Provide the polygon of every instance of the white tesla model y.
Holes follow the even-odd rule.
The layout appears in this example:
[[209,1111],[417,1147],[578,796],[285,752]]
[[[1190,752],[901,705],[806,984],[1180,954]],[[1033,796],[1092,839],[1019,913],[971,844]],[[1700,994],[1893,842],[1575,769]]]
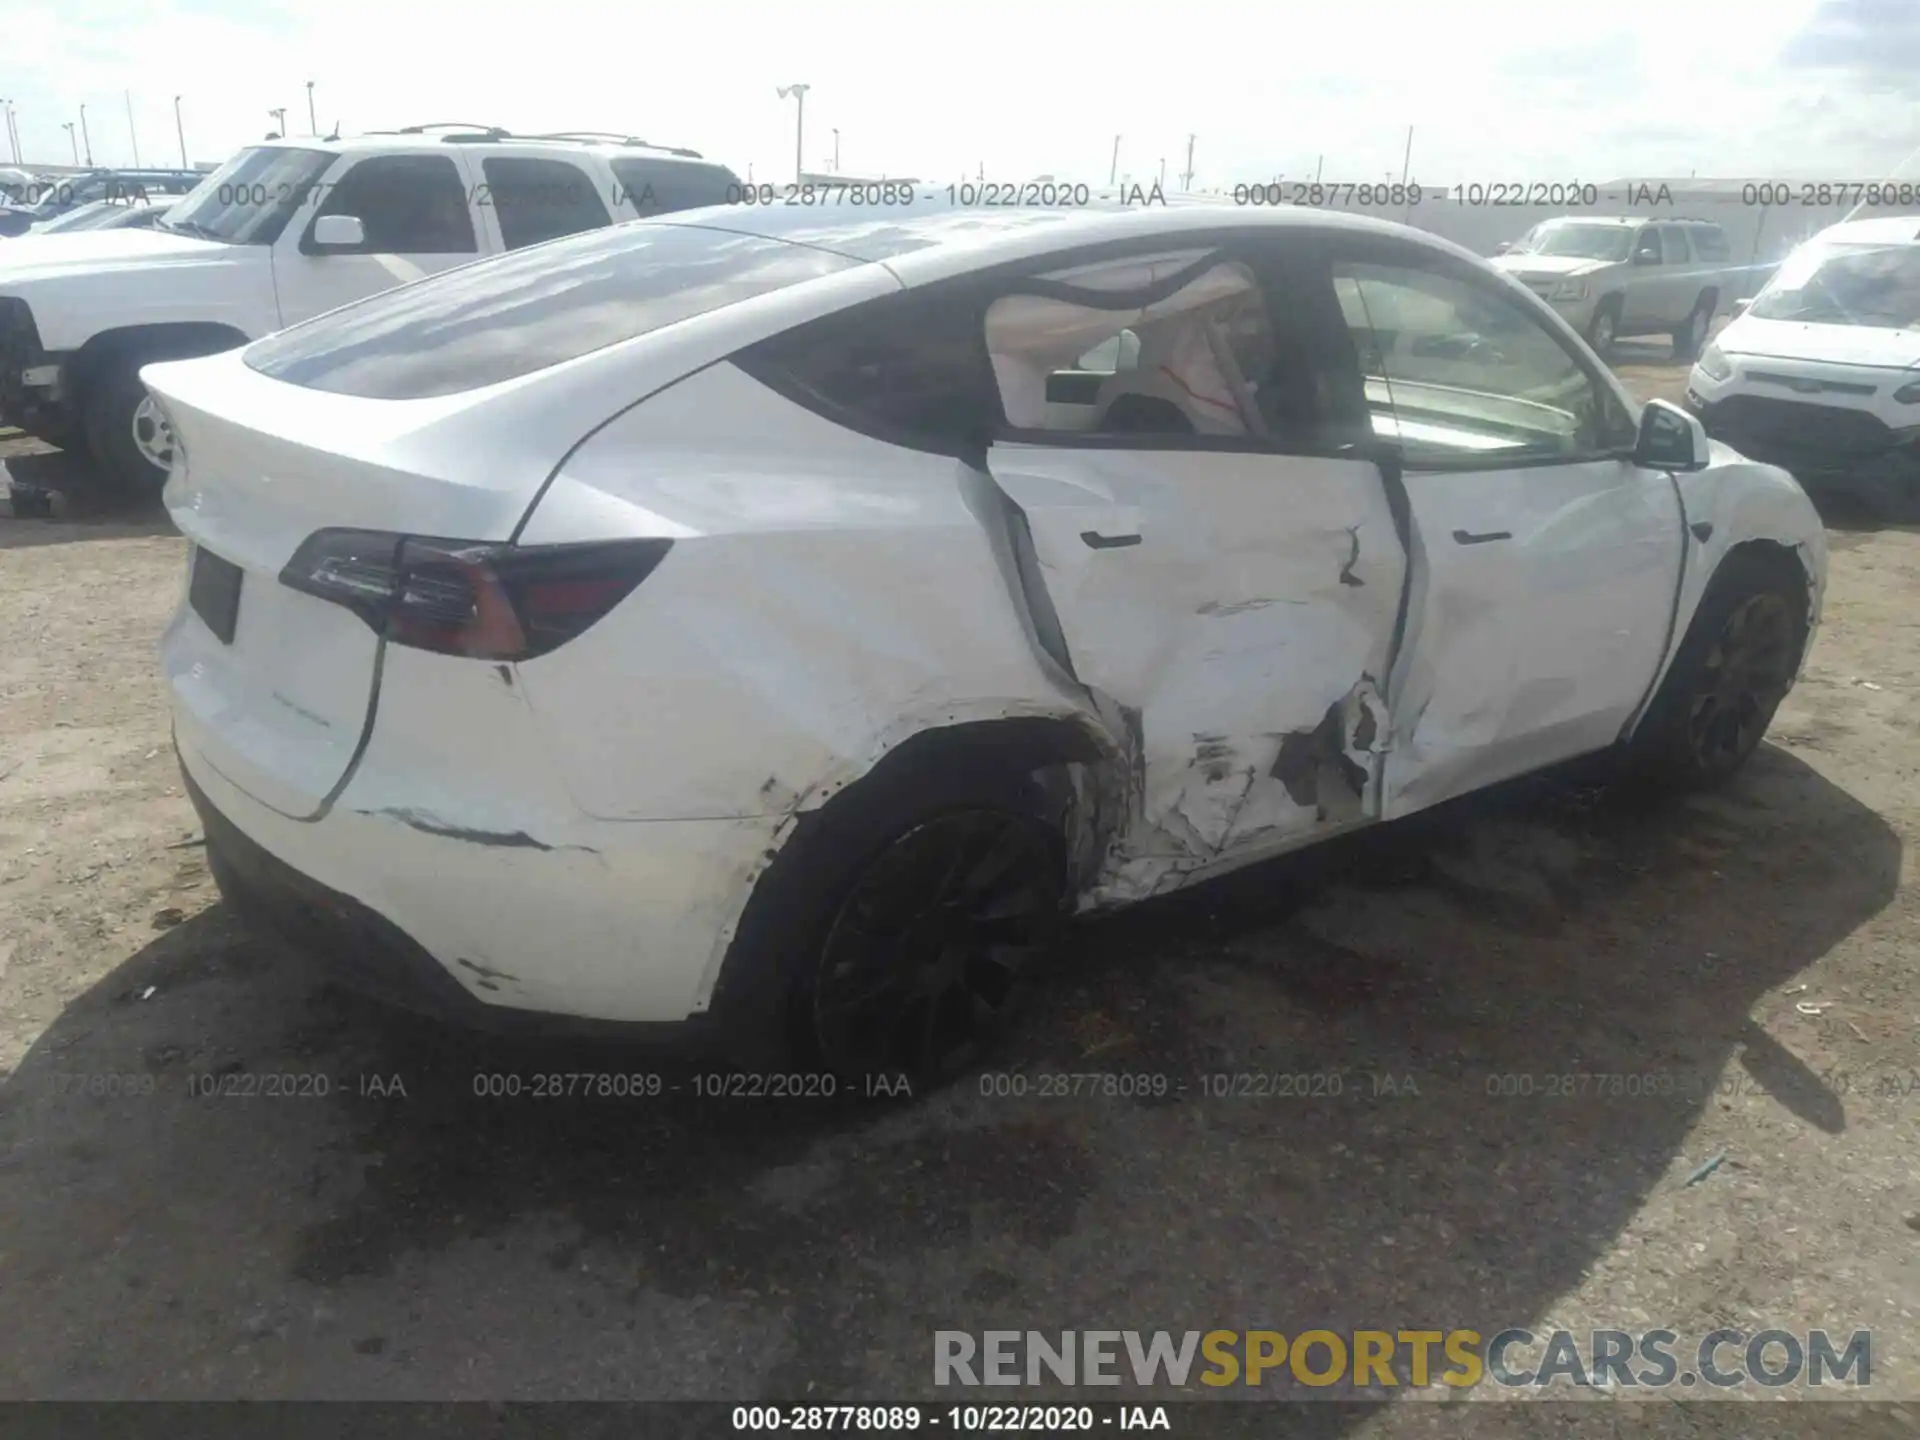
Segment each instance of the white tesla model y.
[[143,371],[178,439],[166,503],[192,545],[189,580],[162,645],[179,753],[224,894],[259,926],[325,956],[347,982],[479,1026],[674,1025],[803,1071],[941,1079],[968,1065],[1017,1000],[1063,916],[1121,905],[1576,756],[1619,747],[1684,784],[1721,781],[1750,755],[1799,669],[1819,612],[1826,553],[1819,519],[1785,472],[1741,459],[1674,406],[1637,404],[1550,308],[1460,248],[1405,228],[1318,212],[1194,207],[982,212],[918,204],[898,208],[713,209],[587,233],[431,277],[222,355]]

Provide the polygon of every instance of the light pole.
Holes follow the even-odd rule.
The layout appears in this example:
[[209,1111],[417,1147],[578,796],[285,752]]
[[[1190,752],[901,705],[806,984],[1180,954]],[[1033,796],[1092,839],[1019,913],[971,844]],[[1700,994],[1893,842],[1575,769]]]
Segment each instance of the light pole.
[[833,161],[833,167],[836,174],[840,173],[840,131],[836,126],[831,130],[834,138]]
[[310,123],[310,134],[317,136],[317,121],[315,117],[314,102],[314,92],[315,82],[309,80],[306,84]]
[[75,133],[76,128],[73,122],[62,122],[63,128],[67,131],[73,151],[73,163],[78,166],[80,160],[78,142]]
[[285,121],[286,107],[272,108],[267,113],[275,119],[278,133],[274,138],[284,138],[286,132]]
[[804,173],[803,148],[804,118],[804,101],[810,85],[802,83],[779,87],[778,94],[780,98],[795,97],[797,102],[796,123],[796,184]]
[[1193,155],[1196,136],[1190,134],[1187,147],[1186,168],[1183,181],[1183,190],[1192,191],[1194,174],[1193,163]]
[[140,164],[133,108],[131,102],[131,93],[129,89],[125,94],[125,100],[129,124],[130,140],[133,156],[134,168],[139,168]]
[[90,137],[86,123],[86,106],[82,103],[79,107],[79,120],[81,137],[85,151],[85,163],[90,168],[94,165],[90,144]]
[[13,102],[9,99],[0,99],[0,108],[4,106],[8,137],[14,163],[18,166],[21,162],[21,154],[16,114],[13,109]]
[[1121,140],[1121,136],[1117,134],[1114,141],[1109,183],[1111,187],[1116,181],[1118,173],[1117,167]]
[[177,94],[173,101],[176,118],[176,128],[179,141],[182,170],[191,168],[188,161],[181,115],[180,104],[183,97]]

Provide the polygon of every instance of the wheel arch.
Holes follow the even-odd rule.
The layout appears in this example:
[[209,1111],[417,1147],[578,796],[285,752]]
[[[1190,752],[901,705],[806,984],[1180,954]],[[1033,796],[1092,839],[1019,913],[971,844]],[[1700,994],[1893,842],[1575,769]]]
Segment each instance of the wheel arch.
[[771,1051],[779,1024],[777,985],[769,972],[770,956],[788,937],[781,934],[783,899],[819,860],[815,838],[834,828],[837,818],[934,770],[985,769],[1033,775],[1041,787],[1048,815],[1060,824],[1074,893],[1088,885],[1129,812],[1136,786],[1133,747],[1117,744],[1090,715],[1077,712],[1045,712],[968,718],[922,725],[883,745],[863,767],[840,767],[799,798],[771,836],[761,860],[743,880],[747,895],[738,919],[716,950],[700,989],[709,1012],[746,1058]]
[[217,353],[249,343],[251,338],[233,326],[215,322],[168,322],[155,324],[117,327],[94,334],[77,350],[67,364],[66,384],[70,393],[79,397],[108,369],[131,358],[158,359],[186,358]]
[[[1706,594],[1731,564],[1761,564],[1801,585],[1808,609],[1804,644],[1796,666],[1796,676],[1811,650],[1818,623],[1824,579],[1824,546],[1815,556],[1807,543],[1794,544],[1769,536],[1753,536],[1722,545],[1706,557],[1690,556],[1689,567],[1694,573],[1683,576],[1674,623],[1660,667],[1643,701],[1621,732],[1621,741],[1631,740],[1639,730],[1665,685]],[[1714,525],[1705,524],[1710,540],[1699,545],[1704,551],[1711,539]]]
[[775,835],[774,848],[780,851],[813,818],[833,806],[850,806],[849,797],[864,789],[908,784],[916,772],[930,767],[980,769],[1037,775],[1062,804],[1062,817],[1080,832],[1067,836],[1075,881],[1087,879],[1125,813],[1137,747],[1115,740],[1089,712],[1068,710],[964,717],[956,713],[937,720],[902,725],[880,740],[866,760],[839,765],[800,797]]

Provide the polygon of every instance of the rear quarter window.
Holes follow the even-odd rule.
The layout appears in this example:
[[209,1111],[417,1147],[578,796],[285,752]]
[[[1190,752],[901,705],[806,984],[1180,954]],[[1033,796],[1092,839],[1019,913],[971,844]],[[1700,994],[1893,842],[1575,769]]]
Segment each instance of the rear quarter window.
[[734,358],[741,368],[777,391],[840,424],[907,447],[954,454],[983,442],[1006,423],[982,332],[984,297],[966,281],[866,302],[763,341]]
[[245,363],[262,374],[302,387],[368,398],[413,399],[459,393],[523,376],[746,299],[809,281],[865,262],[818,249],[716,230],[637,223],[580,234],[466,266],[370,298],[259,341],[244,352]]

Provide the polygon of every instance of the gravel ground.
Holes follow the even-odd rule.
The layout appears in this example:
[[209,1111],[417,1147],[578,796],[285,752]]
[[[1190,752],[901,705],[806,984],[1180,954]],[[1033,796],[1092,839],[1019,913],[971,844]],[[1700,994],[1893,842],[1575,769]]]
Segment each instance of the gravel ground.
[[[507,1046],[440,1031],[337,994],[249,941],[218,902],[174,767],[151,649],[181,585],[183,543],[161,519],[0,520],[0,1032],[0,1397],[773,1398],[860,1400],[928,1395],[935,1328],[1624,1328],[1873,1331],[1874,1397],[1920,1403],[1920,1011],[1912,970],[1920,919],[1906,847],[1920,822],[1920,665],[1911,618],[1920,599],[1920,535],[1835,518],[1829,615],[1808,670],[1748,773],[1723,795],[1654,807],[1550,777],[1085,929],[999,1069],[1163,1074],[1187,1089],[1161,1099],[992,1097],[969,1081],[914,1107],[476,1099],[477,1072],[661,1068],[651,1057]],[[1313,1406],[1313,1434],[1426,1435],[1457,1406]],[[1339,1075],[1337,1099],[1214,1099],[1199,1093],[1204,1072]],[[1635,1433],[1756,1435],[1754,1407],[1660,1404],[1637,1411]],[[1794,1405],[1784,1433],[1914,1434],[1919,1403],[1842,1412]],[[326,1098],[186,1098],[189,1075],[326,1076]],[[1663,1096],[1544,1096],[1545,1077],[1570,1073],[1666,1076]],[[1647,358],[1622,370],[1643,393],[1673,393],[1680,371]],[[1525,1406],[1475,1404],[1475,1433],[1517,1433]],[[138,1092],[76,1094],[94,1076]]]

